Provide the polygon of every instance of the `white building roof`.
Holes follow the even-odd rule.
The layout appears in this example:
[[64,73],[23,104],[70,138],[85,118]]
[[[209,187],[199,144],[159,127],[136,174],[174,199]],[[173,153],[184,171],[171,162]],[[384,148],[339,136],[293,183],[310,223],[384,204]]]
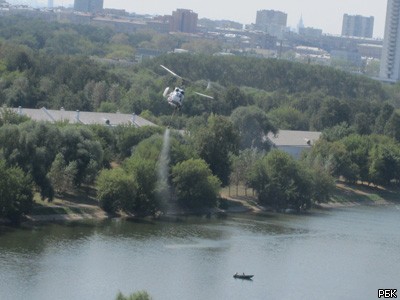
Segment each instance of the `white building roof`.
[[286,146],[299,147],[307,147],[312,145],[320,138],[321,132],[305,131],[282,130],[278,130],[280,131],[275,135],[273,133],[269,133],[267,137],[270,142],[271,142],[273,146],[280,147]]
[[89,125],[92,124],[102,124],[111,126],[124,125],[134,125],[138,127],[147,126],[156,126],[155,124],[145,119],[134,114],[110,113],[75,111],[68,111],[63,109],[59,110],[49,110],[45,108],[37,109],[20,108],[22,107],[12,109],[17,113],[21,115],[27,116],[33,120],[37,121],[60,122],[76,123]]

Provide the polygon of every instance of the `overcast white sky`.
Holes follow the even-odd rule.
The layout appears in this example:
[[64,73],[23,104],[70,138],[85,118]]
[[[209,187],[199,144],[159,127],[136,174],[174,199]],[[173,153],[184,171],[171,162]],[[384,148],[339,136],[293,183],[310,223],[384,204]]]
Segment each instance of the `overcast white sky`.
[[[288,14],[288,26],[296,28],[301,16],[306,27],[312,27],[322,29],[324,33],[337,34],[341,33],[343,14],[370,16],[374,16],[374,37],[379,37],[383,38],[387,0],[267,0],[263,1],[257,0],[244,0],[240,1],[230,0],[104,0],[104,8],[122,8],[130,12],[135,12],[141,14],[154,14],[163,15],[170,14],[178,8],[190,9],[199,14],[199,18],[207,18],[217,20],[223,19],[237,21],[244,24],[254,23],[257,10],[268,9],[278,10]],[[74,0],[53,0],[56,5],[65,4],[63,5],[72,4]]]

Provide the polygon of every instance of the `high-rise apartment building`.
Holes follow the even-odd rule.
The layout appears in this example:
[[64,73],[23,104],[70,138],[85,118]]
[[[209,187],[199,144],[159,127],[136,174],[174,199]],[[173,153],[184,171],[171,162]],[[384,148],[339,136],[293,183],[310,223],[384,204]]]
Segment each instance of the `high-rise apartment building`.
[[105,0],[75,0],[74,3],[74,10],[84,12],[99,12],[103,10],[103,1]]
[[256,29],[263,31],[271,35],[276,36],[280,36],[287,25],[287,14],[283,12],[279,11],[271,10],[258,10],[256,16],[256,21],[255,25]]
[[178,9],[172,13],[172,16],[170,24],[170,30],[172,31],[179,32],[194,33],[198,30],[197,29],[198,14],[193,12],[192,10],[184,9]]
[[48,0],[48,4],[47,7],[49,8],[53,8],[54,6],[54,1],[52,0]]
[[353,15],[343,14],[342,32],[341,36],[352,36],[357,37],[372,38],[373,33],[374,21],[374,16],[366,17],[359,15]]
[[382,53],[380,68],[380,77],[382,80],[393,81],[400,81],[400,0],[388,0],[387,5],[384,39]]

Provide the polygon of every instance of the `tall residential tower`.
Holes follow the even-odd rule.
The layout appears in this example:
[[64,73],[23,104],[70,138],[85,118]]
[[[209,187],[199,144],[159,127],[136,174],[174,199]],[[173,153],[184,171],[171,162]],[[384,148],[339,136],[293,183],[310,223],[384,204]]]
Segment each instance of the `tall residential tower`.
[[74,10],[84,12],[89,12],[94,13],[99,12],[103,10],[103,4],[104,0],[74,0]]
[[342,29],[342,36],[350,36],[357,37],[372,38],[373,34],[374,21],[374,17],[370,16],[371,17],[366,17],[359,15],[352,15],[344,14],[343,18]]
[[269,10],[258,10],[256,16],[256,21],[255,25],[256,29],[263,31],[271,35],[281,37],[282,33],[285,29],[287,25],[287,14],[283,12],[279,11]]
[[380,76],[379,76],[382,80],[395,82],[400,80],[400,0],[388,0],[387,5],[384,39],[382,53],[380,68]]
[[170,26],[171,31],[177,32],[194,33],[198,30],[197,29],[198,14],[192,11],[193,10],[183,9],[178,9],[172,13],[172,17],[171,19]]

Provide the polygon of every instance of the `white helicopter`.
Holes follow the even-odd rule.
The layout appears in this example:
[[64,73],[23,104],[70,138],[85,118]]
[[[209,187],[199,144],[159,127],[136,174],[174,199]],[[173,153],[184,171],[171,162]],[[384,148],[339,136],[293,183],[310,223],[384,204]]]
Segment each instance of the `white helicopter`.
[[[180,110],[182,108],[184,96],[185,96],[185,92],[183,87],[175,87],[175,89],[171,92],[169,92],[170,87],[167,87],[164,91],[163,93],[163,97],[168,101],[168,103],[176,109]],[[182,77],[175,73],[174,72],[163,65],[159,65],[172,75],[182,81],[190,81],[190,80],[182,78]],[[213,97],[208,95],[197,92],[193,92],[196,94],[203,97],[210,99],[214,99]],[[209,88],[210,84],[208,84],[207,88]]]

